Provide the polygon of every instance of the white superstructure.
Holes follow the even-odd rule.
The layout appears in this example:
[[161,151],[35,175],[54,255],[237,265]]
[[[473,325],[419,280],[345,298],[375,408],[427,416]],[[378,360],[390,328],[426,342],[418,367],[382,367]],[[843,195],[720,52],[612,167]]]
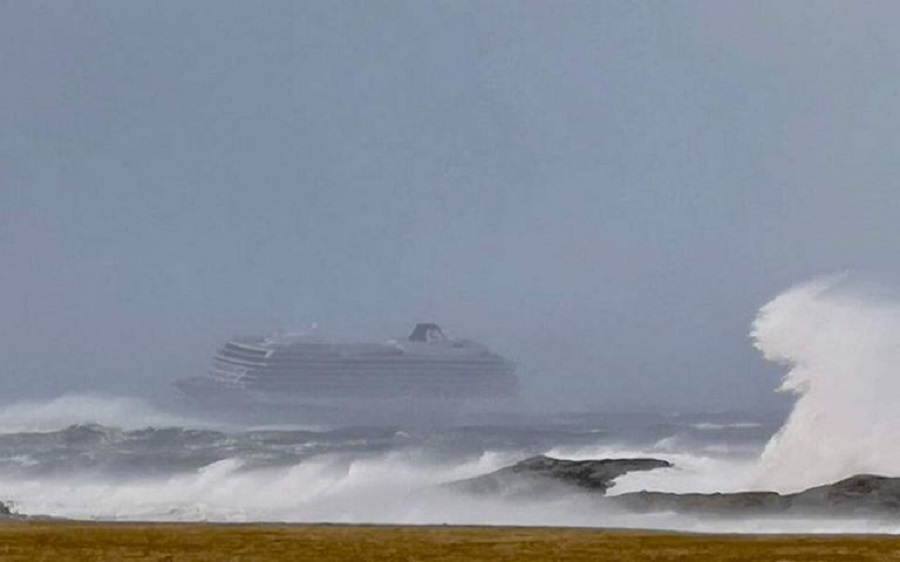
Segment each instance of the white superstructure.
[[210,398],[224,394],[238,397],[242,394],[273,394],[283,398],[387,398],[410,397],[453,399],[509,396],[513,391],[516,383],[513,364],[480,344],[465,340],[449,340],[436,323],[419,323],[407,338],[380,343],[331,343],[301,336],[257,337],[236,337],[227,342],[215,355],[206,376],[182,380],[175,384],[185,393],[195,398]]

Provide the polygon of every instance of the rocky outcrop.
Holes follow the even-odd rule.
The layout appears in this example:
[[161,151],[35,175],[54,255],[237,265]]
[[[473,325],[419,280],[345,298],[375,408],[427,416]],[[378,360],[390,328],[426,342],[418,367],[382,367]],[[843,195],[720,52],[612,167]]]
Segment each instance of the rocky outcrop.
[[559,492],[568,489],[603,494],[611,487],[615,478],[630,472],[672,467],[668,461],[648,458],[588,460],[579,461],[558,459],[545,456],[535,456],[489,474],[452,483],[447,486],[456,490],[479,495],[487,494],[494,495],[532,496]]
[[630,472],[673,467],[668,461],[650,458],[587,460],[577,461],[535,456],[489,474],[447,484],[449,488],[471,494],[526,498],[532,498],[569,492],[589,493],[596,496],[600,505],[634,513],[669,512],[731,517],[766,515],[892,517],[900,518],[900,478],[871,475],[856,475],[831,484],[815,487],[797,493],[785,494],[769,491],[756,491],[725,493],[674,493],[654,491],[634,492],[611,496],[605,494],[616,478]]
[[20,513],[16,508],[14,502],[4,501],[0,501],[0,522],[5,521],[62,521],[67,519],[46,515],[28,515]]
[[699,494],[695,493],[681,494],[647,491],[624,494],[607,499],[611,504],[635,512],[667,511],[734,516],[768,514],[827,516],[833,515],[848,516],[900,516],[900,478],[871,475],[857,475],[832,484],[815,487],[798,493],[784,495],[773,492],[748,492]]
[[666,511],[679,512],[701,512],[721,514],[729,513],[746,515],[782,512],[790,507],[789,499],[775,492],[704,493],[674,493],[647,491],[628,493],[608,498],[607,503],[631,512],[645,513]]
[[807,510],[826,509],[830,512],[852,513],[867,512],[887,513],[900,515],[900,478],[865,474],[850,477],[832,484],[811,488],[799,493],[788,496],[794,509]]

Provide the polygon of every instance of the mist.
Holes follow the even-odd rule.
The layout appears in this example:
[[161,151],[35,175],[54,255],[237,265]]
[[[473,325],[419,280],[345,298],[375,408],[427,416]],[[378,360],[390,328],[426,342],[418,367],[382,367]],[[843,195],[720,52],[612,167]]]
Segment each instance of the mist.
[[900,196],[896,170],[898,9],[893,3],[787,5],[782,3],[655,5],[597,3],[469,2],[161,2],[150,5],[100,1],[3,3],[0,14],[0,388],[6,401],[98,392],[129,396],[166,394],[173,380],[201,373],[214,349],[229,335],[320,325],[323,331],[347,339],[379,340],[407,333],[415,321],[436,321],[456,335],[480,340],[519,363],[523,400],[560,409],[676,410],[783,409],[791,399],[773,394],[782,374],[754,351],[745,334],[760,305],[786,286],[819,274],[850,269],[890,280],[898,278]]

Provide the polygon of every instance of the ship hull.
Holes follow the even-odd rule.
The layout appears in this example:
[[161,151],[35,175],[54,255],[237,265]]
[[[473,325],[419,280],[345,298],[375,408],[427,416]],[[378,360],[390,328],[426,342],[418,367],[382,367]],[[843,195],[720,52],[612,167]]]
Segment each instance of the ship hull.
[[201,411],[207,416],[218,420],[260,425],[276,424],[295,424],[335,426],[339,425],[420,426],[437,426],[461,423],[473,412],[488,412],[506,409],[510,396],[451,397],[410,393],[393,396],[331,395],[316,395],[297,392],[279,392],[222,387],[204,376],[176,382],[182,405],[194,413]]

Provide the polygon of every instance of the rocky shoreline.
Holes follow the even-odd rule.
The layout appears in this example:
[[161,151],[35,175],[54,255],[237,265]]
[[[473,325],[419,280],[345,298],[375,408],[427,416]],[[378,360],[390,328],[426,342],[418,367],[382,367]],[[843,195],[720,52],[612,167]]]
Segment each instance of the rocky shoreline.
[[807,489],[796,493],[784,494],[772,491],[753,491],[726,493],[677,493],[654,491],[633,492],[616,495],[607,495],[616,478],[631,472],[672,468],[672,463],[661,459],[646,458],[585,460],[577,461],[536,456],[488,474],[449,483],[447,487],[467,494],[501,496],[520,499],[541,497],[562,492],[593,494],[605,506],[635,513],[670,512],[734,517],[767,515],[786,516],[900,517],[900,478],[866,474],[855,475],[833,483]]
[[579,461],[560,459],[540,455],[528,458],[513,465],[488,474],[464,480],[448,483],[448,487],[465,493],[481,495],[526,496],[530,497],[558,493],[566,488],[570,488],[592,493],[603,494],[613,485],[616,478],[631,472],[652,470],[660,468],[671,468],[673,464],[664,460],[643,458],[587,460]]
[[[443,484],[443,489],[474,496],[499,497],[515,500],[540,500],[568,494],[584,495],[596,500],[600,507],[641,514],[661,512],[722,517],[782,516],[787,517],[840,517],[900,520],[900,478],[868,474],[855,475],[830,484],[810,488],[795,493],[783,494],[772,491],[751,491],[720,493],[677,493],[647,490],[613,495],[608,494],[618,477],[634,472],[676,468],[670,461],[653,458],[622,458],[586,460],[571,460],[542,456],[535,456],[487,474]],[[19,514],[12,503],[0,501],[0,521],[43,520],[56,520],[56,517]]]

